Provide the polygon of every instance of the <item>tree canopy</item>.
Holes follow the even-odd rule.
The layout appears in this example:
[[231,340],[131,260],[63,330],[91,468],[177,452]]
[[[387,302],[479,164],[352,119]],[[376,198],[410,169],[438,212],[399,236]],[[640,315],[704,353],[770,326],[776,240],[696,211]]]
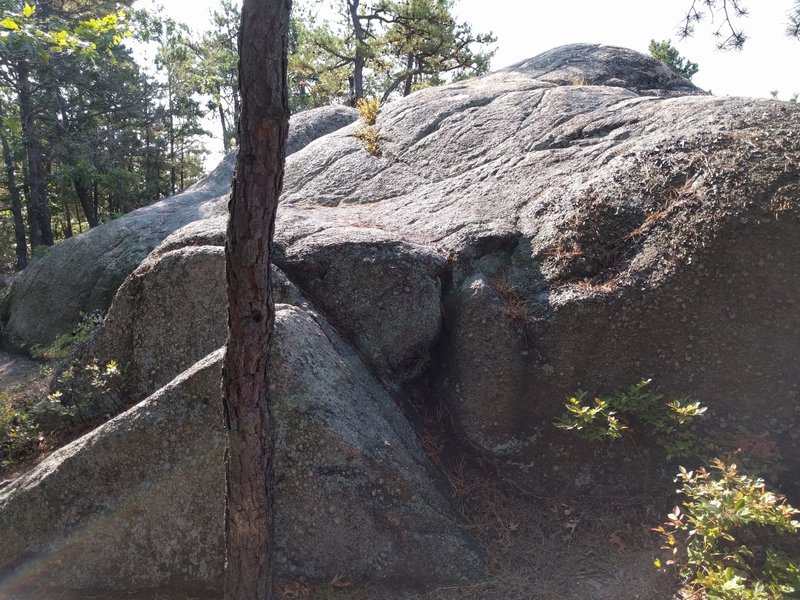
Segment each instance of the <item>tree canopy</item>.
[[[454,0],[339,0],[328,4],[318,1],[296,7],[292,25],[292,42],[289,67],[294,103],[297,107],[315,106],[339,99],[354,105],[360,98],[375,96],[385,100],[394,94],[407,95],[417,89],[442,83],[449,79],[457,79],[486,73],[494,51],[490,47],[496,40],[491,33],[473,33],[471,25],[457,21],[452,12]],[[321,6],[337,17],[318,20],[314,16]]]
[[[221,132],[225,152],[236,146],[240,105],[237,64],[240,21],[239,3],[235,0],[221,0],[211,14],[211,28],[200,34],[156,11],[134,10],[133,0],[0,0],[0,184],[0,271],[24,267],[31,254],[40,255],[52,244],[141,206],[181,191],[204,175],[206,128],[213,118]],[[362,96],[386,100],[408,94],[417,89],[487,72],[492,52],[493,35],[476,32],[453,16],[454,0],[301,0],[294,5],[289,28],[289,92],[292,111],[338,102],[354,103]]]
[[659,43],[651,39],[648,49],[651,56],[663,63],[680,76],[690,80],[699,71],[699,65],[681,56],[676,48],[672,45],[671,40],[665,40]]

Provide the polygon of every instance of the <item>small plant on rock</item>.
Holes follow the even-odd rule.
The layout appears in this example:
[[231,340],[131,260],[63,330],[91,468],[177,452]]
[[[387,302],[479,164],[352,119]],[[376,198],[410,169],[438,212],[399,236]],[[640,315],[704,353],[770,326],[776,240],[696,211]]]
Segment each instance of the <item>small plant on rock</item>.
[[664,403],[663,396],[646,389],[652,381],[644,380],[622,392],[605,397],[597,397],[591,402],[586,400],[587,393],[579,390],[565,404],[567,412],[557,419],[555,426],[561,429],[575,432],[582,437],[592,441],[623,438],[623,434],[631,435],[635,427],[641,429],[666,451],[668,459],[701,454],[705,444],[689,426],[694,419],[704,414],[707,409],[698,403],[680,399]]
[[37,446],[39,434],[39,428],[27,406],[21,408],[18,403],[12,403],[6,394],[0,394],[0,467],[4,468],[15,463],[33,451]]
[[74,346],[86,340],[95,330],[102,323],[103,317],[100,313],[95,312],[88,314],[84,314],[79,322],[75,327],[72,332],[63,334],[56,339],[53,343],[47,346],[36,345],[31,348],[30,353],[35,358],[42,358],[50,360],[62,360],[66,358]]
[[119,365],[115,359],[102,364],[94,358],[81,368],[75,360],[65,369],[61,373],[57,379],[58,390],[49,396],[50,401],[58,402],[67,408],[69,416],[76,420],[81,421],[93,418],[99,411],[101,406],[103,410],[113,410],[121,404],[119,396],[119,384],[122,373]]
[[362,98],[357,101],[356,107],[363,123],[354,133],[355,137],[361,140],[366,150],[374,156],[380,156],[381,152],[379,144],[379,135],[375,125],[380,107],[380,100],[376,98],[370,99]]
[[373,98],[369,99],[365,98],[360,98],[356,104],[356,108],[360,116],[366,125],[375,125],[381,104],[379,98]]
[[[735,465],[714,459],[709,470],[702,468],[689,472],[682,466],[676,480],[682,486],[678,491],[686,499],[668,515],[668,521],[653,530],[659,533],[669,554],[666,565],[676,567],[692,597],[724,600],[797,598],[800,594],[800,561],[788,558],[778,543],[788,535],[796,535],[800,527],[797,517],[800,511],[788,504],[783,496],[767,490],[763,480],[740,473]],[[656,567],[661,567],[661,560],[655,560]]]

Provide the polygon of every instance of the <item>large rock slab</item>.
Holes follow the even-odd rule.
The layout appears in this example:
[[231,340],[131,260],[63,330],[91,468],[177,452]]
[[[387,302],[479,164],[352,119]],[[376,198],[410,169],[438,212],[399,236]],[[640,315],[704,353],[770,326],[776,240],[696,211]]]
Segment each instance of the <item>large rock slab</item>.
[[659,390],[672,397],[691,396],[711,406],[709,421],[732,437],[742,428],[777,445],[787,489],[796,484],[799,363],[794,359],[800,346],[797,309],[800,166],[800,109],[793,104],[752,99],[710,97],[646,57],[614,47],[576,45],[559,48],[478,80],[425,90],[382,109],[377,122],[382,157],[369,156],[347,128],[331,136],[315,155],[298,153],[291,164],[276,234],[288,257],[309,238],[322,240],[344,224],[358,223],[439,252],[448,259],[452,276],[445,293],[444,336],[430,373],[437,397],[444,397],[464,435],[477,447],[508,465],[509,475],[544,492],[605,493],[644,482],[627,474],[615,487],[607,485],[618,458],[608,460],[552,427],[566,396],[578,388],[611,393],[650,376]]
[[[142,208],[56,245],[43,259],[35,261],[18,276],[0,306],[0,322],[5,325],[6,335],[24,344],[48,344],[58,335],[69,331],[80,319],[81,314],[107,310],[113,296],[124,280],[164,238],[179,228],[194,221],[225,214],[227,210],[226,198],[229,191],[235,162],[235,152],[230,155],[205,179],[180,194]],[[315,139],[353,122],[358,116],[354,109],[341,106],[331,106],[299,113],[291,119],[287,153],[296,152]]]
[[[0,490],[0,597],[33,586],[122,590],[163,588],[208,591],[220,590],[223,552],[224,444],[220,395],[222,350],[202,360],[147,399],[49,457],[44,463]],[[276,557],[280,577],[326,581],[338,575],[350,580],[409,585],[458,581],[481,574],[483,562],[480,553],[459,527],[445,491],[397,406],[363,366],[351,348],[312,313],[282,304],[278,309],[271,365],[271,384],[276,426]]]
[[[353,343],[379,378],[396,387],[422,372],[433,400],[444,399],[460,431],[478,449],[499,459],[513,478],[544,492],[604,493],[615,464],[552,427],[566,396],[580,386],[592,392],[613,392],[649,376],[668,397],[688,395],[710,406],[708,421],[734,438],[741,429],[775,446],[788,490],[797,482],[799,429],[797,412],[800,336],[797,310],[800,209],[800,106],[775,101],[713,97],[665,71],[655,60],[620,48],[572,44],[479,79],[421,91],[381,109],[377,122],[381,156],[370,155],[348,125],[289,157],[276,229],[277,264]],[[195,246],[221,243],[220,219],[190,224],[180,235],[193,236]],[[440,288],[444,317],[437,322],[433,305]],[[415,340],[405,350],[393,347],[394,340]],[[381,319],[385,299],[397,299]],[[412,303],[426,326],[417,328]],[[164,252],[180,249],[179,239]]]
[[348,226],[309,235],[286,249],[276,260],[296,284],[310,295],[317,305],[347,337],[378,376],[386,382],[401,383],[420,375],[428,364],[431,350],[440,337],[442,328],[441,298],[444,280],[448,269],[445,259],[432,248],[406,242],[397,236],[379,229]]
[[[117,293],[100,329],[69,358],[77,365],[67,387],[61,386],[65,404],[80,403],[82,420],[115,413],[154,392],[210,352],[224,344],[227,333],[227,305],[225,283],[224,234],[226,218],[220,217],[193,222],[170,235],[128,278]],[[333,316],[337,329],[347,337],[373,371],[389,387],[419,375],[428,364],[432,347],[438,342],[442,327],[441,296],[446,267],[445,259],[427,247],[410,244],[377,230],[343,228],[339,233],[322,238],[310,237],[277,260],[303,288],[315,293],[315,309]],[[124,376],[113,383],[113,391],[94,389],[84,367],[93,362],[105,364],[112,359],[118,363]],[[277,301],[311,309],[310,302],[279,268],[273,268],[273,294]]]

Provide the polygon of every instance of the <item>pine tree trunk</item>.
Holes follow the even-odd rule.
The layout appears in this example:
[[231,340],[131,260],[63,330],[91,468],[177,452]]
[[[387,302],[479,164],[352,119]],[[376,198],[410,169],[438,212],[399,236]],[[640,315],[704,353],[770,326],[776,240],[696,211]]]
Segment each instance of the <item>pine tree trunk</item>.
[[65,239],[73,238],[72,227],[72,220],[68,202],[66,199],[62,201],[62,206],[64,211],[65,223],[63,232]]
[[413,87],[413,75],[414,57],[412,54],[408,54],[407,59],[407,66],[408,74],[405,81],[405,85],[403,93],[404,97],[412,93]]
[[169,113],[168,126],[169,148],[170,172],[170,195],[176,195],[176,185],[175,144],[175,133],[173,107],[171,75],[168,75],[168,84],[167,88],[168,92],[168,102],[167,102]]
[[365,65],[364,46],[366,39],[366,33],[362,26],[359,10],[360,0],[348,0],[348,6],[355,36],[355,50],[353,80],[352,101],[354,107],[358,100],[364,98],[363,77],[363,73]]
[[90,228],[96,227],[99,223],[98,212],[96,198],[92,198],[92,191],[89,184],[83,176],[78,176],[73,179],[73,184],[76,195],[80,203]]
[[21,62],[18,66],[19,99],[21,124],[27,157],[28,169],[27,173],[28,181],[28,204],[31,248],[43,244],[50,245],[54,242],[53,238],[49,206],[47,200],[40,144],[34,130],[34,114],[29,69],[27,63]]
[[227,349],[223,371],[224,405],[228,439],[226,478],[227,485],[225,595],[226,600],[262,600],[272,598],[273,482],[273,427],[267,377],[267,358],[274,325],[274,304],[271,291],[270,264],[276,209],[282,185],[289,112],[287,84],[287,55],[290,0],[244,0],[240,33],[239,83],[242,101],[238,158],[231,197],[226,249],[226,271],[229,308]]
[[225,111],[222,102],[222,97],[220,87],[218,84],[216,90],[218,110],[222,131],[222,137],[225,156],[229,153],[230,149],[231,141],[230,139],[225,116]]
[[11,201],[11,209],[14,226],[15,239],[16,245],[17,269],[22,270],[27,264],[28,260],[25,230],[22,212],[21,198],[19,189],[16,183],[13,158],[7,138],[0,133],[0,143],[2,143],[2,147],[5,166],[7,185]]

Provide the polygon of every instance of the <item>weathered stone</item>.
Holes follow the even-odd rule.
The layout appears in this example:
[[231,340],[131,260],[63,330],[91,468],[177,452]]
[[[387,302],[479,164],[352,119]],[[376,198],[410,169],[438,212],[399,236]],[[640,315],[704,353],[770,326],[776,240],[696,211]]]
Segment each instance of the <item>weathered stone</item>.
[[[689,395],[710,406],[711,422],[733,423],[768,437],[779,446],[786,490],[796,485],[797,444],[785,432],[796,425],[795,405],[800,368],[794,357],[800,347],[794,266],[800,263],[798,236],[800,161],[800,108],[783,102],[708,96],[643,56],[609,46],[566,46],[477,80],[422,91],[383,109],[377,122],[382,157],[369,156],[348,128],[335,133],[314,153],[298,153],[290,166],[276,235],[288,257],[310,237],[321,240],[347,223],[377,229],[445,255],[452,270],[452,291],[446,290],[444,339],[430,374],[470,441],[507,462],[510,476],[543,491],[605,492],[609,478],[601,456],[552,427],[566,396],[578,388],[607,392],[623,389],[647,376],[669,397]],[[503,279],[524,314],[524,344],[485,295],[470,299],[463,286],[484,276]],[[640,483],[626,475],[620,486]],[[494,384],[480,382],[476,370]],[[499,340],[508,328],[506,345]]]
[[431,349],[440,336],[442,279],[447,271],[446,262],[439,254],[427,247],[406,242],[391,234],[378,229],[357,227],[328,229],[320,235],[312,234],[290,247],[276,260],[287,273],[346,336],[379,376],[387,381],[402,382],[419,375],[427,364]]
[[471,443],[500,457],[515,456],[520,447],[527,447],[529,440],[519,437],[520,425],[518,421],[524,414],[530,389],[527,374],[530,348],[526,332],[526,315],[525,308],[496,274],[493,282],[489,276],[479,273],[465,280],[448,298],[449,334],[444,343],[447,351],[443,353],[439,391],[450,407],[458,422]]
[[12,599],[17,592],[33,586],[79,588],[147,588],[164,584],[191,589],[217,586],[222,570],[221,558],[224,481],[221,418],[219,354],[202,362],[144,402],[49,456],[43,463],[0,490],[0,597]]
[[[475,446],[506,464],[508,476],[543,493],[602,493],[637,486],[636,467],[575,441],[552,425],[567,395],[580,386],[592,393],[616,391],[649,376],[668,397],[689,395],[710,406],[711,422],[731,434],[765,435],[781,452],[774,462],[785,471],[784,489],[797,492],[797,443],[800,330],[797,311],[800,220],[800,106],[770,100],[710,97],[646,57],[613,47],[577,45],[560,48],[486,77],[422,91],[383,107],[376,123],[382,155],[373,157],[354,135],[355,125],[343,128],[289,157],[276,229],[277,261],[351,342],[388,387],[400,386],[428,362],[423,374],[437,398],[444,397],[458,427]],[[221,244],[224,220],[211,218],[186,226],[149,259],[194,264],[184,247]],[[437,286],[441,286],[445,318],[436,320]],[[141,340],[155,351],[168,352],[162,343]],[[390,308],[378,306],[390,293]]]
[[[147,399],[49,457],[44,463],[0,490],[0,570],[5,570],[0,595],[31,586],[128,590],[140,588],[219,590],[221,578],[224,481],[220,377],[222,350],[208,356]],[[271,363],[271,384],[276,426],[276,558],[280,576],[328,582],[336,574],[353,581],[381,581],[398,585],[429,585],[473,577],[482,570],[482,555],[458,526],[451,506],[411,429],[388,394],[375,381],[349,346],[312,313],[284,305],[279,307]]]
[[[31,263],[15,281],[0,305],[0,322],[5,325],[7,336],[28,344],[48,344],[59,334],[69,331],[80,319],[81,313],[105,312],[113,296],[124,280],[164,238],[184,225],[202,219],[226,214],[226,203],[235,161],[234,151],[205,179],[179,194],[138,210],[58,244],[44,257]],[[358,116],[354,109],[341,106],[332,106],[307,111],[292,117],[286,153],[296,152],[315,139],[353,122]]]

